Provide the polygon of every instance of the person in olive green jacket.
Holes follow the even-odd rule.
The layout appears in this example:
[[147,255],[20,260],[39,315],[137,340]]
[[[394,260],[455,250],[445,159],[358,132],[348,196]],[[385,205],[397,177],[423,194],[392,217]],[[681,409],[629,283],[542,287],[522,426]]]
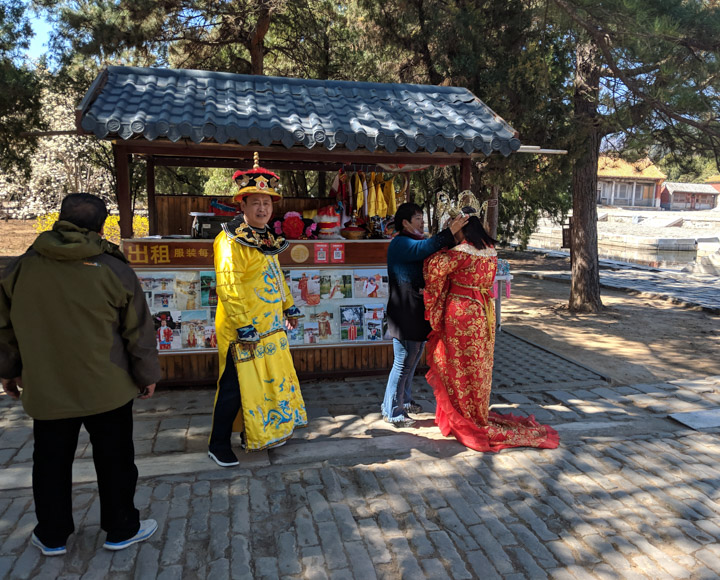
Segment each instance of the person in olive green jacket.
[[104,547],[116,551],[150,537],[158,527],[154,520],[141,521],[133,501],[138,473],[134,461],[132,405],[135,397],[150,398],[160,375],[153,325],[140,283],[117,246],[101,238],[107,211],[105,204],[99,197],[84,193],[68,195],[62,202],[59,219],[50,231],[41,233],[27,252],[9,265],[0,280],[0,375],[5,392],[13,398],[21,398],[25,411],[34,419],[33,491],[37,521],[31,540],[46,556],[66,554],[66,540],[74,530],[72,511],[72,465],[81,424],[87,429],[92,445],[101,505],[101,527],[108,533]]

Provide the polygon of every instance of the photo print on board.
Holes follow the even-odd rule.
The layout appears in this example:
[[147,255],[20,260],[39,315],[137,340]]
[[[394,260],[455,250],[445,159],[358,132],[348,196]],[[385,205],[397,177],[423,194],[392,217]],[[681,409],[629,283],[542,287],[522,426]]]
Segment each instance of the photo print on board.
[[340,334],[341,342],[353,342],[363,339],[364,331],[364,307],[361,305],[353,305],[351,306],[340,306]]
[[339,300],[353,298],[353,270],[322,270],[320,273],[320,295],[323,300]]
[[304,325],[306,321],[308,316],[307,312],[308,308],[300,308],[301,312],[306,315],[303,317],[298,319],[298,325],[293,329],[287,329],[287,334],[290,345],[304,344]]
[[382,340],[384,334],[383,330],[384,316],[385,309],[383,304],[366,304],[364,307],[365,311],[364,316],[366,332],[366,339],[370,341]]
[[339,342],[338,312],[337,310],[331,307],[330,308],[320,305],[307,317],[311,323],[317,323],[318,327],[318,342]]
[[317,322],[305,322],[304,327],[303,336],[303,340],[304,344],[318,344],[318,338],[319,330]]
[[214,322],[211,321],[205,326],[204,331],[204,344],[205,348],[216,349],[217,347],[217,337]]
[[297,306],[315,306],[319,304],[321,299],[320,292],[320,274],[319,270],[294,270],[290,272],[290,287],[292,295]]
[[204,339],[205,333],[205,328],[208,324],[208,310],[183,310],[181,313],[181,326],[182,348],[187,349],[205,348],[205,343]]
[[164,310],[160,310],[151,314],[156,334],[156,343],[159,351],[174,350],[181,348],[180,321],[181,315],[179,311]]
[[190,311],[198,309],[201,305],[200,288],[200,273],[196,271],[179,271],[175,273],[175,300],[177,307],[181,310]]
[[355,298],[388,298],[388,277],[386,269],[358,269],[354,271],[354,294]]
[[216,288],[216,275],[215,271],[202,271],[200,274],[200,285],[201,301],[200,305],[204,307],[216,307],[218,303],[218,298]]
[[175,272],[145,272],[139,271],[137,275],[150,311],[164,309],[174,309],[176,306],[174,299],[174,292]]

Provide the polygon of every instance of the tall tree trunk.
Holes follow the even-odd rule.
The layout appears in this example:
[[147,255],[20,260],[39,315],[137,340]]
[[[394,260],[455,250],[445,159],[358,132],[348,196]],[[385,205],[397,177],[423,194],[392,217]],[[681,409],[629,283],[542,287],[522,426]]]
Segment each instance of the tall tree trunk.
[[497,185],[491,185],[491,196],[488,201],[486,222],[487,224],[487,233],[493,238],[497,239],[497,235],[499,216],[499,207],[500,187]]
[[574,120],[577,130],[576,148],[578,156],[573,168],[572,178],[573,198],[573,217],[571,239],[573,263],[569,309],[574,312],[597,312],[603,308],[600,295],[597,236],[597,213],[596,200],[598,159],[601,136],[601,129],[598,116],[598,105],[600,66],[597,47],[591,41],[579,42],[576,52],[576,65],[574,103]]
[[264,56],[265,52],[264,39],[269,29],[271,21],[271,8],[266,2],[260,6],[257,24],[253,34],[246,45],[250,53],[251,61],[251,74],[256,75],[264,75]]
[[300,197],[308,197],[308,190],[306,176],[304,170],[294,171],[294,176],[295,180],[297,195]]

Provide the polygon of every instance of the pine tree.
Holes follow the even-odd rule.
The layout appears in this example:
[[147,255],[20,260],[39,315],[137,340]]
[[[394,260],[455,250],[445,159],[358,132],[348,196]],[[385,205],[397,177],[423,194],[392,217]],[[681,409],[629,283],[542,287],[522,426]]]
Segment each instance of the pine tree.
[[32,32],[26,13],[27,5],[20,0],[6,0],[0,4],[0,86],[2,90],[0,94],[0,171],[6,172],[19,170],[27,172],[29,168],[28,156],[37,146],[36,138],[25,136],[22,133],[43,127],[40,106],[40,82],[30,66],[23,61],[23,51],[28,48]]

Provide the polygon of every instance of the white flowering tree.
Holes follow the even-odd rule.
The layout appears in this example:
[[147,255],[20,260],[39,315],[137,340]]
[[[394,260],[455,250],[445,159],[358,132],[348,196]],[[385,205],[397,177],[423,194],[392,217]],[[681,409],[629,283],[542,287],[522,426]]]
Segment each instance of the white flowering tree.
[[111,207],[115,207],[115,176],[112,170],[110,146],[92,137],[72,134],[75,130],[75,108],[81,96],[67,92],[44,88],[42,96],[42,111],[48,125],[48,135],[40,137],[36,152],[30,156],[30,177],[20,172],[0,173],[0,201],[11,218],[26,219],[57,210],[61,200],[67,193],[86,192],[101,196]]

